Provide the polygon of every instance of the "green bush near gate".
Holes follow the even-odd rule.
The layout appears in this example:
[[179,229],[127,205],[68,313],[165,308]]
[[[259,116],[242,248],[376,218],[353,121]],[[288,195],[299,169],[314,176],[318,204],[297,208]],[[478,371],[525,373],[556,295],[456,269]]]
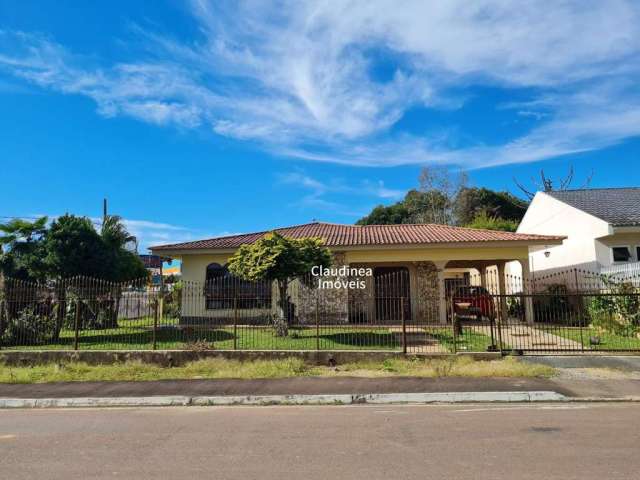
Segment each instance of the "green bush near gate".
[[640,330],[640,296],[637,288],[629,282],[615,283],[605,277],[603,277],[612,295],[601,295],[593,297],[589,303],[588,308],[590,327],[598,332],[608,333],[625,337],[631,337],[637,335]]

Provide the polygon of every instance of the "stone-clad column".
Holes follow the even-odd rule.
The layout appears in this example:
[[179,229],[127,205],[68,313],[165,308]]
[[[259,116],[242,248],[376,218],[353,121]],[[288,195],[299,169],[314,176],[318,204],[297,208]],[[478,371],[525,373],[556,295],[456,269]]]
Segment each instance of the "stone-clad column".
[[[415,309],[418,321],[422,323],[435,323],[441,316],[442,295],[440,286],[441,282],[441,272],[436,264],[430,261],[421,261],[415,263],[416,271],[416,294],[417,304]],[[445,312],[445,322],[446,320],[446,310]]]
[[[320,308],[322,321],[330,323],[347,323],[349,319],[349,312],[348,308],[349,294],[348,288],[340,287],[321,289],[320,294]],[[339,268],[342,266],[348,266],[346,259],[346,254],[343,252],[333,252],[333,262],[331,268]],[[329,277],[322,277],[322,281],[341,281],[345,283],[349,282],[349,276],[331,276]]]
[[[332,282],[337,281],[349,282],[348,276],[310,276],[308,283],[298,279],[290,285],[291,301],[295,304],[297,320],[302,324],[311,324],[315,322],[316,300],[319,308],[320,321],[328,323],[348,323],[348,305],[349,293],[347,287],[318,289],[318,281],[325,281]],[[334,252],[331,268],[339,268],[346,265],[346,255],[342,252]]]

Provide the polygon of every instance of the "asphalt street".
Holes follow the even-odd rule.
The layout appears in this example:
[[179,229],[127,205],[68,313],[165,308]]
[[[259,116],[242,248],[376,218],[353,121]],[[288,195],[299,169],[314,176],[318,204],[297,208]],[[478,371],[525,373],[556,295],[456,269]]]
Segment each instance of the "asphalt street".
[[0,477],[8,479],[79,479],[98,478],[155,479],[209,478],[216,479],[445,479],[636,479],[640,470],[640,404],[626,403],[594,404],[401,406],[197,407],[39,410],[0,410]]

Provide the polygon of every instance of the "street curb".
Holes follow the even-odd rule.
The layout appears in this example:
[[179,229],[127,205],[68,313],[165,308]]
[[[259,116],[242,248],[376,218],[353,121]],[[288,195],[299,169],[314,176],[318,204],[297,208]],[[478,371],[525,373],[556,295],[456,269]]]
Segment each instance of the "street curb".
[[113,407],[136,406],[188,406],[191,402],[191,397],[185,396],[150,396],[148,397],[87,397],[26,399],[18,398],[0,398],[0,409],[17,408],[56,408],[79,407]]
[[[25,408],[133,407],[186,406],[225,406],[294,405],[336,405],[385,404],[482,403],[517,403],[583,401],[582,399],[573,399],[553,391],[512,391],[510,392],[460,392],[414,393],[364,394],[288,395],[194,396],[105,397],[47,398],[0,398],[0,409]],[[598,401],[616,401],[620,399],[603,400]],[[592,399],[586,401],[597,401]]]

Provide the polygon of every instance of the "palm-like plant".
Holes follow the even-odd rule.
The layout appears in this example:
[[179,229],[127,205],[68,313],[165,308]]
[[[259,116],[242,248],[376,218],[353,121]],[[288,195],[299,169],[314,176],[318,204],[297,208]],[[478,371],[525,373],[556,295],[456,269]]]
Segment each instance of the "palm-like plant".
[[104,218],[101,230],[101,236],[106,244],[115,249],[126,248],[127,244],[136,243],[137,241],[136,237],[129,233],[120,216],[114,215],[109,215]]
[[31,242],[45,233],[48,217],[44,216],[32,222],[21,219],[14,219],[4,224],[0,224],[0,231],[3,235],[0,235],[0,246],[7,246],[11,249],[19,243],[22,242]]

